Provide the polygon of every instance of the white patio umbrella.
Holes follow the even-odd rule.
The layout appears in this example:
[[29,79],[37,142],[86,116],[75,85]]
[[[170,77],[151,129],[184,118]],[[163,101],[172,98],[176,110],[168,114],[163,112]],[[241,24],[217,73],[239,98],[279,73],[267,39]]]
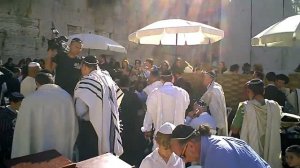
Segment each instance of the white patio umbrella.
[[296,15],[284,19],[284,20],[280,21],[273,25],[269,27],[251,39],[251,42],[252,46],[258,46],[277,47],[289,47],[293,46],[298,45],[300,44],[300,25],[299,27],[300,19],[300,15]]
[[79,38],[83,43],[83,48],[87,49],[109,51],[117,52],[118,53],[122,53],[126,54],[127,52],[125,48],[116,42],[110,39],[109,38],[94,34],[76,34],[69,36],[69,38],[68,44],[70,43],[73,38]]
[[220,40],[224,37],[224,31],[221,30],[208,25],[196,22],[188,21],[180,19],[170,19],[168,20],[163,20],[155,22],[133,33],[128,36],[129,41],[140,44],[166,45],[189,45],[210,44],[216,42]]

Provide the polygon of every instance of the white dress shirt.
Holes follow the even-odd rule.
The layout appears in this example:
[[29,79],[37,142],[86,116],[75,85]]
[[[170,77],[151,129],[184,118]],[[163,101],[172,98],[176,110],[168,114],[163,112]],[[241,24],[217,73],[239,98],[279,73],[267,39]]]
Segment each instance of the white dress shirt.
[[143,127],[141,128],[142,132],[147,132],[152,130],[152,122],[154,125],[154,129],[158,129],[163,124],[166,122],[170,122],[176,126],[184,123],[185,116],[185,112],[190,102],[189,95],[185,90],[179,87],[175,86],[170,82],[165,82],[163,86],[157,89],[153,90],[147,99],[146,106],[147,104],[147,109],[144,120]]
[[172,153],[167,163],[163,160],[163,158],[159,155],[158,150],[158,148],[157,147],[154,151],[144,158],[140,166],[140,168],[184,168],[185,166],[185,165],[182,159],[176,155],[177,154]]
[[147,95],[151,95],[150,94],[154,89],[159,88],[164,84],[160,81],[156,81],[152,83],[144,88],[143,90]]

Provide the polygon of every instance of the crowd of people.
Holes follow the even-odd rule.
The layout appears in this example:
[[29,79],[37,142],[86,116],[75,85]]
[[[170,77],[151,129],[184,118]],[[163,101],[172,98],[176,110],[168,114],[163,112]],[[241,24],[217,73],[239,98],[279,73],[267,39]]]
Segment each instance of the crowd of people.
[[[252,70],[250,64],[246,63],[242,66],[243,74],[252,74],[253,78],[245,84],[246,101],[240,103],[232,123],[228,123],[227,108],[223,88],[216,80],[217,76],[223,74],[239,74],[239,65],[234,64],[227,70],[224,62],[220,62],[219,66],[214,68],[204,64],[193,67],[187,62],[178,57],[172,66],[166,59],[158,66],[154,65],[154,59],[147,58],[143,64],[141,60],[136,60],[132,66],[126,58],[120,63],[111,58],[108,62],[106,55],[79,57],[83,44],[80,39],[76,38],[71,41],[68,52],[60,52],[50,49],[45,60],[33,60],[27,59],[15,65],[11,57],[0,69],[1,102],[0,115],[0,167],[6,160],[52,149],[56,150],[64,156],[74,161],[82,161],[108,152],[118,156],[126,162],[137,167],[146,168],[154,167],[183,168],[189,165],[200,165],[205,168],[215,168],[219,167],[238,168],[245,167],[254,168],[282,168],[281,157],[280,126],[282,111],[287,112],[293,111],[286,98],[292,93],[284,86],[290,81],[286,75],[270,72],[266,74],[267,86],[263,85],[264,75],[262,66],[256,64]],[[295,145],[286,149],[286,160],[290,167],[300,167],[300,147]],[[191,84],[181,75],[185,73],[195,73],[205,91],[195,99]]]

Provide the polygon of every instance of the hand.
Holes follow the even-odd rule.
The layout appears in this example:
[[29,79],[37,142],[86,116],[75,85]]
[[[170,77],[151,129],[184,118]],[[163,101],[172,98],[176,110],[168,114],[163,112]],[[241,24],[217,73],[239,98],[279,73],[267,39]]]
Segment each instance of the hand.
[[199,117],[200,115],[201,114],[206,111],[206,108],[201,106],[197,108],[195,113],[195,117]]
[[[201,111],[198,107],[195,112],[194,118],[195,117],[199,117],[199,114],[200,116],[202,109]],[[200,106],[200,108],[201,108],[201,107]]]
[[194,111],[190,111],[190,113],[189,111],[187,115],[192,118],[194,118],[195,114],[195,112]]

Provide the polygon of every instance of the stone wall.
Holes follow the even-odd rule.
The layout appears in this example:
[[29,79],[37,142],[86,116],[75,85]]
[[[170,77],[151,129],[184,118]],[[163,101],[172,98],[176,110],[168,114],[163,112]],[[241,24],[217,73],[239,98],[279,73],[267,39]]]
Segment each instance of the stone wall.
[[5,61],[9,57],[15,58],[16,61],[22,58],[28,57],[33,58],[42,58],[46,56],[47,43],[47,39],[51,38],[51,28],[53,23],[62,35],[67,35],[73,30],[81,30],[75,33],[81,33],[79,32],[94,30],[94,21],[92,12],[87,7],[86,3],[79,3],[83,1],[69,1],[67,5],[67,1],[59,0],[48,1],[46,0],[15,0],[11,1],[0,1],[0,41],[2,45],[0,47],[1,51],[0,54],[2,60]]
[[163,0],[158,1],[140,0],[124,0],[120,1],[114,0],[74,0],[70,1],[60,0],[0,0],[0,45],[0,57],[4,62],[9,57],[15,58],[15,62],[23,57],[40,58],[45,57],[47,45],[47,39],[51,37],[50,29],[53,23],[62,35],[70,35],[76,33],[94,33],[111,38],[127,48],[128,54],[116,59],[121,59],[127,56],[131,62],[137,58],[143,60],[148,57],[154,57],[157,63],[164,59],[173,60],[175,54],[195,63],[201,61],[208,61],[210,56],[214,55],[218,56],[218,52],[219,44],[209,46],[177,47],[169,47],[153,46],[149,45],[145,46],[138,45],[128,42],[127,38],[129,34],[149,24],[162,19],[179,18],[206,23],[219,28],[221,9],[221,0],[212,0],[208,1],[202,0],[187,0],[183,1]]

